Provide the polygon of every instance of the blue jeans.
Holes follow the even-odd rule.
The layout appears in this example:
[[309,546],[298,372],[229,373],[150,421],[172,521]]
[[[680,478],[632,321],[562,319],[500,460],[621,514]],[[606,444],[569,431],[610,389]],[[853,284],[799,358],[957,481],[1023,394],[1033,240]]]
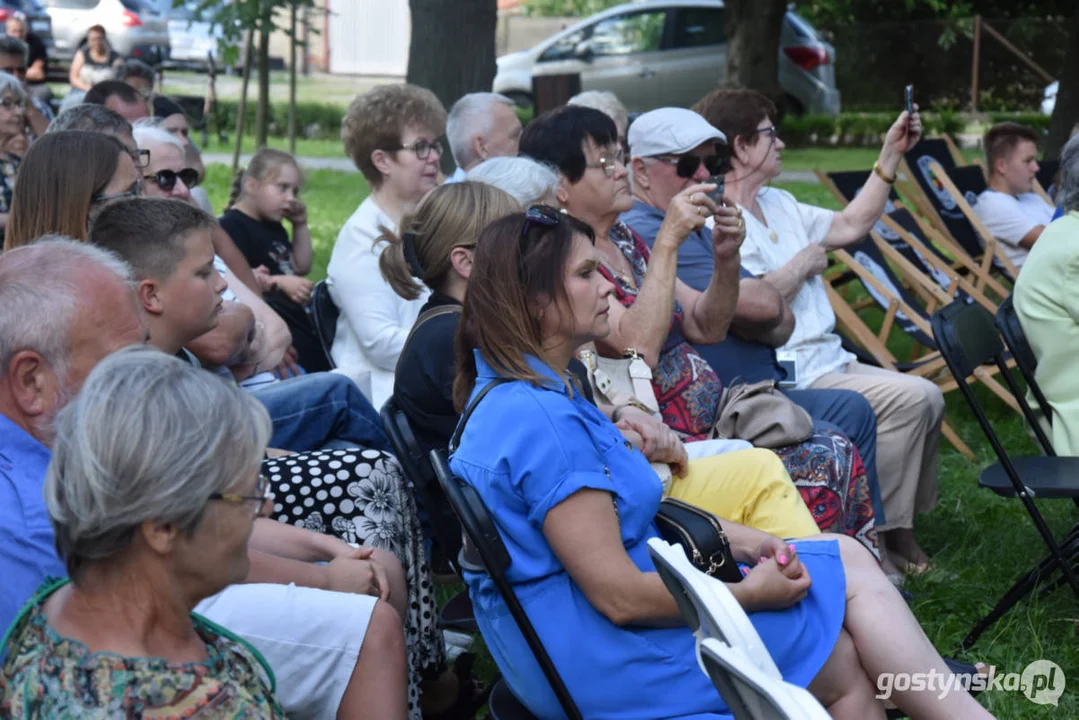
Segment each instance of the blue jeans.
[[354,383],[348,377],[336,373],[323,372],[302,375],[254,390],[252,394],[267,408],[273,423],[273,431],[270,442],[271,447],[297,452],[305,452],[325,448],[336,448],[360,446],[390,452],[390,445],[382,427],[378,413]]
[[813,419],[815,426],[839,431],[851,439],[862,457],[871,491],[875,522],[878,527],[886,521],[879,487],[876,460],[876,444],[877,426],[875,414],[867,399],[859,393],[848,390],[787,389],[782,391],[788,398],[807,411]]

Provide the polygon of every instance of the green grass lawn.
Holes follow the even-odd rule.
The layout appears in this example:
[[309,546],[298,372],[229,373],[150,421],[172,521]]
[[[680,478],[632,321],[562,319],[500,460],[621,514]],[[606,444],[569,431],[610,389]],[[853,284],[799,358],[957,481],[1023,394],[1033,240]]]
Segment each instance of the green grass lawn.
[[[315,139],[297,138],[295,154],[300,157],[331,158],[346,158],[341,139]],[[207,145],[200,148],[204,154],[225,154],[231,157],[234,147],[234,135],[230,132],[228,141],[224,143],[219,143],[216,137],[211,136]],[[241,147],[241,152],[245,154],[252,154],[256,151],[255,138],[250,134],[245,134]],[[287,138],[270,137],[267,143],[269,147],[288,151],[288,146]],[[194,137],[197,143],[201,143],[201,137],[196,133]]]
[[[915,596],[910,606],[941,653],[996,666],[997,673],[1020,672],[1031,661],[1045,658],[1058,664],[1072,683],[1079,682],[1079,604],[1068,590],[1059,590],[1043,598],[1035,595],[1022,603],[984,634],[970,654],[959,654],[960,642],[975,621],[991,608],[1017,577],[1044,555],[1044,545],[1018,500],[1003,499],[977,487],[977,475],[996,459],[961,397],[955,392],[947,397],[948,419],[977,455],[970,463],[942,440],[940,467],[940,504],[918,522],[920,542],[933,556],[938,568],[924,577],[912,579],[907,587]],[[318,171],[310,173],[303,196],[308,205],[315,251],[314,279],[323,277],[337,231],[368,192],[361,175]],[[1079,718],[1079,684],[1062,695],[1059,708],[1032,704],[1019,692],[998,692],[983,694],[983,703],[997,718]],[[1027,436],[1019,417],[994,396],[978,389],[993,424],[1012,454],[1034,454],[1035,446]],[[1075,508],[1068,502],[1038,500],[1038,505],[1059,538],[1078,520]],[[838,206],[826,190],[812,183],[777,184],[807,202],[834,208]],[[223,207],[229,184],[226,167],[212,166],[206,183],[218,211]],[[833,169],[853,159],[854,151],[832,151],[813,160]],[[893,338],[891,349],[900,357],[910,356],[911,344],[904,338]],[[494,667],[478,641],[481,656],[478,668],[488,678]],[[879,327],[881,312],[867,310],[867,318]],[[443,599],[452,594],[451,588],[439,588]]]

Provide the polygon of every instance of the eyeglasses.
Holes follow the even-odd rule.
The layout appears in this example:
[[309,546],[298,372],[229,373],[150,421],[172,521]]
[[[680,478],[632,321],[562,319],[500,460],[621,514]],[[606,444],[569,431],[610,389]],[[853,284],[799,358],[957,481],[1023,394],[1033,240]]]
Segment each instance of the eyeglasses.
[[750,136],[759,134],[763,135],[767,135],[774,140],[777,136],[778,131],[776,125],[772,125],[764,128],[758,128],[753,131]]
[[256,516],[268,502],[272,501],[274,497],[269,480],[265,476],[260,474],[257,481],[254,495],[243,495],[232,493],[214,493],[209,496],[209,500],[218,500],[232,504],[251,504]]
[[17,109],[25,111],[26,107],[26,102],[23,100],[19,100],[8,97],[0,98],[0,106],[7,110]]
[[684,179],[690,179],[696,174],[703,163],[710,176],[725,175],[729,169],[729,154],[725,152],[716,152],[718,153],[702,157],[691,154],[668,156],[655,156],[654,159],[676,167],[676,175]]
[[170,192],[174,189],[178,178],[186,186],[190,189],[195,187],[199,184],[198,171],[192,168],[185,168],[179,171],[167,170],[169,169],[160,170],[153,174],[145,174],[142,179],[154,181],[163,192]]
[[608,156],[601,156],[596,163],[587,163],[585,166],[586,169],[592,168],[601,169],[606,177],[613,177],[618,165],[625,167],[625,155],[622,150],[618,150]]
[[91,200],[94,203],[100,203],[124,198],[137,197],[141,195],[142,187],[141,180],[137,178],[133,186],[128,190],[123,192],[110,195],[97,195],[92,197]]
[[415,153],[416,157],[421,160],[426,160],[433,150],[440,157],[443,152],[443,146],[440,140],[436,140],[432,142],[422,139],[408,145],[404,145],[393,148],[386,148],[387,151],[394,152],[405,150],[409,150]]

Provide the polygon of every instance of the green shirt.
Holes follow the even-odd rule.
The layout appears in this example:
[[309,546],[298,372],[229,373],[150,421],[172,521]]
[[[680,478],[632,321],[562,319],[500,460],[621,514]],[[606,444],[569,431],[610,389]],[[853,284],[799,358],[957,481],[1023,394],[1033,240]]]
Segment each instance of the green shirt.
[[1056,452],[1062,456],[1079,456],[1079,372],[1075,371],[1079,354],[1079,212],[1073,211],[1048,225],[1032,248],[1015,284],[1014,305],[1025,334],[1028,338],[1038,362],[1035,377],[1051,407],[1052,430],[1050,435]]

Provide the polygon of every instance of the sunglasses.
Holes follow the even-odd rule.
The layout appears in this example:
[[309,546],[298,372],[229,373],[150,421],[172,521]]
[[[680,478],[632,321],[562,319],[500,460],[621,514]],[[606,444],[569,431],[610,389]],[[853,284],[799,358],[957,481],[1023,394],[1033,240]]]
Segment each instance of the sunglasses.
[[143,175],[144,179],[154,181],[161,190],[165,192],[170,192],[174,189],[178,178],[188,189],[196,187],[199,183],[198,172],[192,168],[185,168],[179,171],[167,170],[160,170],[153,174],[149,174]]
[[436,140],[432,142],[421,139],[410,145],[404,145],[393,148],[386,148],[387,151],[394,152],[404,150],[409,150],[415,153],[416,157],[421,160],[426,160],[433,150],[440,157],[443,153],[443,146],[440,140]]
[[9,97],[0,98],[0,106],[7,110],[17,109],[24,111],[26,108],[26,102],[22,100],[18,100]]
[[690,179],[694,177],[703,163],[709,175],[714,176],[725,175],[729,170],[729,151],[719,149],[727,146],[717,146],[715,154],[702,157],[691,154],[668,156],[658,156],[653,159],[675,166],[677,175],[684,179]]

